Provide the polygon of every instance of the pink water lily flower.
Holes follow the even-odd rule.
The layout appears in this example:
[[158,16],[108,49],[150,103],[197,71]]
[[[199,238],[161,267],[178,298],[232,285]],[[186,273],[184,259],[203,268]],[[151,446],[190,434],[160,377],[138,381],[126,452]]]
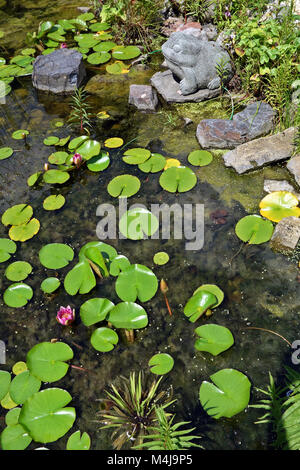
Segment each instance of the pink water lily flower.
[[67,43],[63,42],[62,44],[61,42],[60,48],[67,48],[67,46],[68,48]]
[[61,324],[65,326],[69,325],[73,323],[75,319],[75,309],[72,309],[70,306],[64,307],[62,305],[57,313],[56,320]]
[[75,153],[72,160],[76,167],[79,168],[82,162],[82,157],[79,153]]

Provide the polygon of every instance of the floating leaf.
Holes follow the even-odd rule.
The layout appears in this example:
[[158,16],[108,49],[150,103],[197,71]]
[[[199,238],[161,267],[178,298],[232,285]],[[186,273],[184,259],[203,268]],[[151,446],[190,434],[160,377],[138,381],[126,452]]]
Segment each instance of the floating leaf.
[[59,380],[66,375],[69,368],[69,365],[65,362],[73,358],[73,351],[68,345],[62,342],[50,343],[52,342],[43,342],[36,345],[28,352],[26,361],[28,368],[32,374],[42,381],[45,382],[54,382]]
[[124,214],[121,218],[119,224],[119,228],[122,234],[127,238],[134,240],[139,240],[143,239],[147,236],[151,236],[157,231],[159,227],[159,223],[157,217],[145,208],[138,208],[134,209],[131,209]]
[[106,31],[106,30],[110,29],[110,25],[109,24],[104,22],[102,23],[96,22],[98,23],[91,24],[89,27],[90,30],[96,32],[102,31]]
[[96,65],[103,64],[107,62],[111,59],[111,54],[107,52],[95,52],[91,54],[90,54],[87,59],[88,63]]
[[44,173],[43,176],[44,182],[50,184],[62,184],[69,180],[70,176],[68,172],[59,170],[56,170],[52,169],[54,170],[49,170]]
[[85,140],[80,146],[76,148],[76,152],[80,154],[84,159],[88,160],[95,156],[99,155],[101,148],[100,144],[98,141],[94,140]]
[[16,425],[7,426],[3,431],[0,436],[0,442],[2,450],[9,450],[13,451],[20,450],[25,450],[31,442],[32,440],[27,430],[20,424],[14,424]]
[[36,50],[33,48],[26,48],[22,50],[21,53],[22,55],[26,56],[30,56],[35,54]]
[[72,248],[65,244],[55,243],[51,243],[53,244],[48,244],[43,247],[39,252],[39,258],[42,265],[49,269],[60,269],[68,265],[70,261],[72,261],[74,256],[74,252]]
[[[9,84],[4,82],[5,83],[1,85],[0,92],[0,99],[4,98],[6,96],[10,93],[12,89],[10,85]],[[0,78],[1,78],[3,82],[3,80],[1,76],[1,68],[0,70]]]
[[49,163],[56,165],[59,165],[64,164],[69,155],[68,154],[67,152],[62,152],[55,152],[51,154],[48,158]]
[[236,234],[243,242],[251,244],[260,244],[269,241],[272,236],[274,228],[272,224],[269,220],[266,220],[257,215],[250,215],[244,217],[237,222],[235,229]]
[[119,340],[117,333],[113,330],[109,328],[103,327],[95,330],[92,334],[91,339],[91,343],[94,348],[98,351],[104,352],[108,352],[112,350]]
[[138,57],[141,53],[140,49],[136,46],[119,46],[115,48],[114,49],[112,54],[113,58],[121,60],[129,60]]
[[66,292],[70,295],[75,295],[79,292],[81,294],[85,294],[89,292],[96,286],[96,282],[95,277],[88,261],[84,260],[76,264],[72,270],[68,272],[66,276],[64,281],[64,285]]
[[[79,260],[83,260],[87,258],[97,264],[101,258],[104,263],[109,265],[112,260],[117,256],[117,251],[110,245],[106,243],[98,241],[93,241],[84,245],[81,249],[79,253]],[[106,275],[108,275],[107,268],[103,266],[99,265],[99,267],[106,271]],[[96,252],[94,249],[98,250],[101,257],[95,256]]]
[[146,173],[156,173],[163,170],[166,164],[166,158],[161,155],[157,153],[152,153],[150,158],[143,163],[139,164],[139,166],[138,166],[140,170]]
[[195,332],[200,338],[196,340],[195,344],[195,348],[199,351],[206,351],[210,353],[215,356],[225,351],[231,347],[234,343],[234,339],[230,330],[226,327],[214,324],[206,324],[196,328]]
[[165,162],[164,170],[167,170],[168,168],[177,167],[181,166],[181,162],[177,159],[173,158],[170,158],[166,159],[166,164]]
[[75,138],[71,140],[68,146],[69,150],[74,151],[84,142],[88,140],[90,138],[87,136],[82,136]]
[[222,302],[224,299],[224,293],[218,286],[210,284],[203,284],[194,291],[193,295],[194,295],[203,290],[209,292],[214,295],[217,299],[218,301],[214,307],[215,308],[219,306]]
[[76,417],[75,409],[71,407],[65,407],[72,399],[71,395],[66,391],[58,388],[50,388],[36,393],[26,401],[22,408],[19,419],[20,424],[27,428],[34,441],[45,443],[53,442],[66,434],[73,425]]
[[154,263],[158,265],[162,265],[166,264],[169,260],[169,255],[165,252],[158,252],[154,255],[153,259]]
[[41,386],[41,381],[35,377],[27,370],[19,374],[15,377],[11,383],[9,391],[10,395],[14,402],[18,404],[22,404],[31,396],[35,393],[38,392]]
[[91,445],[91,440],[89,436],[86,432],[82,433],[82,437],[80,431],[75,431],[69,438],[67,442],[67,446],[66,449],[69,450],[75,451],[76,450],[89,450]]
[[21,410],[21,408],[17,407],[18,408],[14,408],[8,411],[5,417],[5,422],[7,426],[12,426],[18,424],[19,415]]
[[135,303],[131,302],[121,302],[112,309],[109,314],[108,320],[113,326],[117,328],[132,329],[138,329],[146,327],[148,323],[148,317],[146,312],[143,307]]
[[139,179],[132,175],[124,174],[126,175],[121,175],[116,177],[111,180],[107,187],[107,190],[110,195],[114,197],[130,197],[138,192],[141,184]]
[[60,284],[60,280],[54,277],[48,277],[50,278],[46,278],[41,284],[41,289],[44,293],[49,294],[53,293],[55,291],[59,288]]
[[213,159],[213,157],[211,153],[205,150],[194,150],[196,151],[192,151],[188,156],[188,159],[189,163],[195,166],[205,166],[209,164],[210,164]]
[[64,196],[60,195],[49,195],[43,202],[43,208],[46,210],[51,211],[60,209],[65,204],[65,200]]
[[211,416],[216,419],[223,417],[230,418],[245,409],[249,402],[251,385],[247,377],[242,373],[234,369],[223,369],[210,376],[213,383],[203,381],[200,388],[199,395],[201,404],[206,412]]
[[102,42],[93,47],[93,50],[96,52],[108,52],[112,50],[113,48],[117,46],[116,43],[115,43],[111,41],[106,41]]
[[32,207],[27,204],[18,204],[6,210],[2,216],[2,221],[3,225],[7,226],[8,225],[21,225],[29,221],[33,215],[33,211]]
[[191,190],[195,186],[197,182],[197,178],[194,172],[190,168],[183,166],[173,167],[169,168],[162,173],[160,177],[159,182],[162,188],[172,193],[179,192],[185,192]]
[[197,320],[209,309],[216,306],[218,300],[216,296],[210,292],[205,290],[201,290],[195,294],[191,297],[187,303],[184,308],[184,314],[188,317],[191,322],[195,322]]
[[152,367],[150,367],[151,372],[158,375],[164,375],[171,371],[172,370],[174,365],[174,361],[172,357],[168,354],[164,353],[159,353],[161,354],[156,354],[152,356],[148,363],[148,365]]
[[99,155],[95,156],[88,160],[87,165],[87,166],[90,171],[97,172],[105,170],[109,165],[110,164],[110,160],[109,156],[107,152],[101,151]]
[[10,373],[6,371],[0,370],[0,400],[1,400],[5,397],[8,392],[11,381],[11,375]]
[[123,161],[124,161],[129,164],[139,164],[143,163],[148,159],[151,157],[151,153],[149,150],[141,148],[135,148],[127,150],[124,154],[123,159]]
[[18,362],[14,364],[12,368],[12,372],[16,375],[18,375],[23,372],[27,370],[28,370],[26,363],[22,361],[18,361]]
[[21,281],[25,280],[32,271],[32,266],[27,262],[21,261],[17,261],[11,264],[6,268],[5,275],[10,281]]
[[130,262],[127,257],[126,257],[122,255],[117,255],[112,261],[110,267],[110,274],[114,276],[118,276],[120,273],[120,271],[123,271],[130,267]]
[[95,16],[94,14],[90,12],[85,12],[87,13],[84,13],[78,16],[77,19],[85,21],[89,21],[93,19]]
[[80,310],[80,316],[82,321],[86,326],[90,326],[101,321],[105,320],[110,310],[114,307],[114,303],[109,300],[105,298],[94,298],[88,300],[81,305]]
[[121,147],[124,143],[123,139],[121,138],[116,137],[112,138],[106,139],[104,143],[105,147],[110,148],[116,148]]
[[25,138],[28,134],[29,136],[29,131],[27,130],[21,129],[19,130],[18,130],[12,133],[12,138],[18,140],[26,139]]
[[30,187],[35,185],[40,178],[43,173],[44,172],[38,171],[40,172],[37,172],[33,174],[27,179],[27,183]]
[[117,295],[124,301],[129,301],[133,302],[138,298],[141,302],[145,302],[151,299],[156,293],[158,286],[158,282],[156,277],[152,270],[143,265],[137,264],[133,264],[128,268],[120,273],[117,279],[115,287]]
[[45,138],[43,142],[45,146],[46,145],[49,146],[56,145],[59,141],[60,140],[59,137],[55,136],[50,136],[46,138]]
[[129,71],[126,67],[125,65],[120,62],[115,62],[115,63],[107,65],[106,68],[107,73],[115,75],[118,75],[124,73],[128,73]]
[[14,152],[12,148],[8,147],[2,147],[4,148],[0,148],[0,160],[3,160],[9,158],[13,153]]
[[14,408],[18,405],[10,398],[9,391],[1,401],[1,406],[4,408],[9,410]]
[[291,216],[300,217],[300,209],[298,206],[299,201],[295,195],[287,191],[277,191],[269,194],[262,199],[259,205],[260,209],[260,214],[270,220],[274,222],[278,222],[284,218]]
[[33,292],[31,287],[24,283],[14,283],[6,289],[3,295],[3,299],[6,305],[10,307],[17,308],[25,306],[28,302],[33,296]]
[[9,232],[9,236],[12,240],[17,241],[24,242],[31,238],[39,232],[40,227],[40,223],[37,219],[33,218],[27,223],[20,225],[14,226],[14,225],[10,228]]
[[11,255],[15,253],[17,248],[16,244],[11,240],[3,238],[0,238],[0,263],[7,261],[9,258],[10,260]]

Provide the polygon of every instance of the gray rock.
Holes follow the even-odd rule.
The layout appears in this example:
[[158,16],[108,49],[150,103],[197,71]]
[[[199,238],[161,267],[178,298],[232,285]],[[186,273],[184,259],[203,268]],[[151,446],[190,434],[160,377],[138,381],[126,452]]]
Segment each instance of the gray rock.
[[63,48],[54,51],[51,54],[38,56],[34,63],[32,76],[33,86],[40,90],[56,93],[70,93],[80,86],[86,75],[82,54],[73,49]]
[[214,90],[220,88],[220,79],[216,70],[216,65],[222,60],[224,60],[224,66],[227,72],[226,81],[229,81],[232,76],[232,71],[229,54],[219,45],[213,41],[202,40],[192,35],[187,34],[182,31],[173,33],[167,41],[162,46],[162,51],[169,68],[172,72],[180,81],[180,90],[183,95],[190,95],[204,89]]
[[264,191],[268,193],[270,193],[278,191],[286,191],[290,192],[295,195],[299,200],[300,198],[300,194],[296,192],[292,185],[287,182],[289,181],[283,180],[273,180],[267,179],[265,180],[264,181]]
[[130,86],[129,99],[129,103],[135,106],[139,110],[143,112],[155,112],[158,104],[158,99],[156,91],[152,87],[148,85],[138,85],[134,84]]
[[300,239],[300,219],[296,217],[285,217],[277,224],[270,242],[272,248],[273,250],[283,252],[284,254],[288,254],[294,251]]
[[226,166],[234,168],[239,174],[254,170],[271,163],[274,163],[285,160],[291,157],[294,146],[295,128],[292,127],[280,133],[254,140],[238,146],[237,148],[228,152],[223,155],[223,159]]
[[299,154],[297,155],[296,155],[288,162],[287,167],[290,172],[294,177],[298,185],[300,186],[300,154]]
[[158,72],[154,74],[150,81],[153,87],[155,87],[158,93],[163,97],[166,102],[171,103],[175,102],[179,103],[192,102],[200,102],[215,97],[219,95],[219,89],[211,90],[207,89],[199,90],[195,93],[188,95],[184,95],[181,93],[179,83],[175,80],[171,71],[168,70],[163,72]]
[[202,120],[198,125],[196,135],[202,148],[233,148],[257,137],[263,136],[272,130],[273,126],[273,119],[276,113],[271,106],[263,102],[254,102],[246,107],[243,111],[234,115],[233,120],[211,119]]

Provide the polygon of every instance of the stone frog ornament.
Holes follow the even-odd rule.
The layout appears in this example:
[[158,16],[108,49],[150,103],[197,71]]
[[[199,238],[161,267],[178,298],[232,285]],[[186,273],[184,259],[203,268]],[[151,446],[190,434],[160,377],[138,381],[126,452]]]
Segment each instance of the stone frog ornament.
[[229,55],[220,45],[213,41],[208,41],[198,38],[191,34],[187,34],[183,32],[176,32],[171,34],[170,38],[163,44],[162,50],[167,65],[174,75],[180,79],[180,90],[183,95],[188,95],[196,92],[200,89],[208,89],[212,90],[220,87],[220,79],[217,73],[216,66],[222,62],[225,64],[226,74],[225,82],[230,80],[233,75]]

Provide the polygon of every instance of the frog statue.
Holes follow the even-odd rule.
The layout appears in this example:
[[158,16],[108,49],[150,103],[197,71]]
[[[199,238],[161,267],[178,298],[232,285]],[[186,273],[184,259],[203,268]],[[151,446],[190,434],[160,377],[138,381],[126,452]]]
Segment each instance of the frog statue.
[[233,74],[229,55],[220,45],[213,41],[208,41],[184,32],[176,32],[171,34],[170,38],[163,44],[162,51],[167,65],[172,72],[180,81],[180,90],[183,95],[189,95],[196,92],[201,89],[208,89],[213,90],[219,88],[221,83],[215,66],[222,64],[223,70],[223,83],[227,82],[231,79]]

